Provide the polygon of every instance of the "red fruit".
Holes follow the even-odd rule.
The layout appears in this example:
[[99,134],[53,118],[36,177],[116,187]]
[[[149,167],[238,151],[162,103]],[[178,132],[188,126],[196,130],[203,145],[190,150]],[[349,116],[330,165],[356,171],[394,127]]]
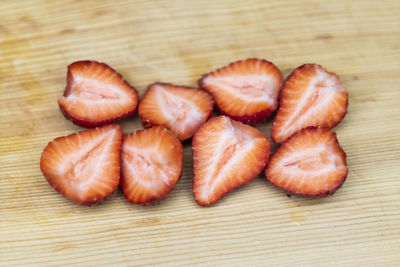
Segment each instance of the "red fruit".
[[88,127],[94,127],[104,125],[121,118],[129,116],[134,113],[137,107],[139,98],[136,89],[128,84],[121,75],[104,63],[100,63],[95,61],[77,61],[68,66],[67,79],[67,85],[63,96],[59,98],[58,103],[65,116],[79,126]]
[[205,91],[199,89],[157,82],[149,86],[139,105],[139,114],[145,127],[150,127],[154,125],[161,125],[166,127],[175,133],[180,140],[184,140],[192,137],[195,132],[211,115],[214,104],[212,96]]
[[346,163],[346,155],[339,144],[335,133],[328,128],[322,128],[310,127],[301,130],[288,139],[271,157],[269,161],[265,172],[268,180],[276,186],[296,194],[312,197],[324,196],[332,194],[343,184],[346,178],[348,171]]
[[195,134],[192,141],[194,168],[194,175],[193,186],[194,196],[199,205],[204,206],[215,203],[231,190],[253,180],[264,168],[269,156],[270,147],[269,140],[255,128],[233,120],[225,116],[220,116],[211,119],[200,128]]
[[120,126],[116,124],[112,124],[102,127],[83,131],[66,136],[57,138],[48,144],[44,150],[41,157],[40,164],[41,169],[49,184],[62,194],[78,204],[90,204],[101,200],[109,195],[115,190],[119,183],[120,175],[120,156],[122,137],[122,130]]
[[220,111],[224,114],[234,119],[250,124],[254,124],[263,121],[273,113],[277,108],[279,92],[281,88],[283,79],[281,73],[278,68],[269,61],[257,59],[247,59],[232,63],[213,72],[205,75],[199,81],[199,85],[212,94]]
[[156,126],[145,130],[141,130],[124,137],[122,149],[122,172],[121,187],[127,199],[133,203],[140,204],[150,203],[159,200],[164,199],[168,195],[180,178],[182,170],[183,152],[182,146],[180,142],[172,132],[161,126]]
[[346,113],[348,100],[348,94],[346,90],[342,85],[337,75],[333,73],[329,73],[319,65],[313,64],[306,64],[296,68],[287,79],[283,87],[280,99],[280,106],[273,124],[272,131],[272,140],[276,143],[282,143],[294,133],[301,129],[309,126],[334,127],[342,120]]

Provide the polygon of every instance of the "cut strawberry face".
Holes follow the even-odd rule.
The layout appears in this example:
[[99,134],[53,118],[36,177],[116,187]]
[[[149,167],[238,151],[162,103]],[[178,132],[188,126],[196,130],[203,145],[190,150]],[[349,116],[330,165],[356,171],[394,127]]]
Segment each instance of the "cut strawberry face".
[[328,128],[322,128],[310,127],[301,130],[288,139],[271,157],[267,165],[266,172],[266,176],[269,181],[276,186],[296,194],[312,197],[324,196],[332,194],[343,184],[346,178],[348,171],[346,163],[346,156],[339,144],[335,133]]
[[120,175],[120,155],[122,139],[122,131],[119,125],[113,124],[99,128],[83,131],[63,137],[57,138],[46,146],[41,157],[40,166],[43,173],[50,185],[62,194],[78,204],[91,204],[101,200],[109,195],[115,190],[119,183]]
[[121,118],[129,116],[134,113],[137,107],[139,99],[136,89],[128,84],[121,75],[104,63],[100,63],[95,61],[77,61],[68,66],[67,81],[67,85],[63,96],[59,98],[58,103],[65,116],[79,126],[88,127],[94,127],[104,125]]
[[203,206],[209,205],[215,203],[227,193],[233,189],[251,181],[262,171],[269,157],[270,145],[266,137],[255,128],[233,120],[225,116],[221,116],[211,119],[202,126],[195,134],[192,141],[194,168],[193,190],[196,201]]
[[282,143],[294,133],[299,130],[311,126],[327,127],[331,128],[335,126],[342,120],[346,113],[348,101],[348,95],[347,91],[342,85],[337,75],[333,73],[329,73],[319,65],[313,64],[306,64],[296,68],[286,81],[283,87],[280,100],[280,106],[273,124],[272,133],[272,140],[276,143]]
[[214,104],[212,96],[205,91],[199,89],[163,83],[155,83],[149,86],[139,105],[139,114],[145,127],[149,127],[155,125],[161,125],[166,127],[175,133],[180,140],[185,140],[192,137],[194,133],[211,115]]
[[220,111],[224,114],[234,119],[250,124],[254,124],[262,121],[269,117],[277,108],[279,92],[282,86],[282,75],[278,68],[269,61],[257,59],[247,59],[232,63],[213,72],[203,76],[199,81],[200,86],[212,94]]
[[122,152],[122,174],[121,187],[124,192],[125,196],[130,202],[138,204],[144,204],[149,203],[163,199],[168,195],[180,178],[182,170],[183,152],[182,146],[180,142],[172,132],[163,127],[156,126],[145,130],[141,130],[124,137]]

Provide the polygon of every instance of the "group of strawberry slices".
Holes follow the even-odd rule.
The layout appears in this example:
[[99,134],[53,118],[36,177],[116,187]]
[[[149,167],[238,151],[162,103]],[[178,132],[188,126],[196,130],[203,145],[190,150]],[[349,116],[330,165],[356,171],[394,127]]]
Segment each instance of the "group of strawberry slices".
[[[182,141],[192,138],[193,166],[193,190],[195,201],[203,206],[215,203],[231,190],[249,182],[265,169],[266,178],[274,185],[293,193],[311,197],[324,196],[334,193],[344,182],[348,172],[345,153],[340,146],[335,133],[329,129],[338,124],[346,114],[348,94],[336,74],[328,72],[318,64],[306,64],[296,68],[284,82],[280,70],[269,61],[257,59],[247,59],[232,63],[203,76],[199,81],[200,89],[157,82],[150,85],[140,101],[136,89],[127,83],[120,74],[105,64],[93,61],[78,61],[68,66],[67,85],[63,96],[57,101],[65,116],[79,126],[94,128],[55,139],[47,145],[42,154],[40,167],[49,184],[62,194],[78,204],[92,204],[108,196],[120,185],[127,199],[133,203],[144,204],[161,200],[169,194],[181,176],[183,156]],[[145,128],[124,136],[119,124],[109,124],[116,120],[131,115],[137,110]],[[266,136],[251,126],[266,120],[279,106],[272,128],[272,140],[281,146],[270,157],[270,144]],[[210,119],[215,103],[222,115]]]

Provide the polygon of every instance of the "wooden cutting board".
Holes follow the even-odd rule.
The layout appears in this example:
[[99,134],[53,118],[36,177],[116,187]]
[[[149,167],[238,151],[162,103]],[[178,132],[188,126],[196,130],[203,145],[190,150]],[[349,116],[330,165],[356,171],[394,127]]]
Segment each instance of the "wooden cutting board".
[[[113,265],[139,266],[158,264],[162,265],[307,266],[400,266],[400,1],[385,1],[198,1],[10,1],[0,1],[0,265],[76,266]],[[343,187],[330,198],[310,199],[296,196],[288,197],[285,192],[274,187],[261,175],[249,184],[230,193],[216,205],[206,208],[196,205],[192,195],[192,164],[190,143],[184,145],[184,165],[182,178],[169,197],[158,205],[144,206],[129,204],[119,189],[102,203],[91,207],[78,206],[54,191],[47,183],[38,168],[42,149],[53,139],[82,129],[63,118],[56,101],[65,88],[66,65],[77,60],[90,59],[106,62],[118,71],[143,94],[148,84],[158,81],[194,86],[201,75],[230,62],[250,57],[265,58],[275,63],[286,76],[296,67],[304,63],[315,62],[339,74],[349,93],[349,107],[347,116],[335,130],[348,157],[349,175]],[[136,113],[132,118],[121,121],[125,134],[142,128]],[[257,126],[269,137],[272,121]]]

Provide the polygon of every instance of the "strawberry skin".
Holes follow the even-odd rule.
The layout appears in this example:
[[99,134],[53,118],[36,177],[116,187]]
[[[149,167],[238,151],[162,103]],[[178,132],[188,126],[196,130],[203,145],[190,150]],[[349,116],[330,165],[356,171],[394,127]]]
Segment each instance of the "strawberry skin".
[[216,202],[233,189],[249,182],[255,178],[264,168],[268,160],[270,149],[270,144],[267,138],[256,129],[250,126],[231,119],[225,116],[220,116],[211,119],[202,126],[195,134],[192,140],[192,147],[194,166],[193,190],[195,199],[199,205],[206,206]]
[[283,87],[280,98],[280,106],[273,124],[271,138],[276,143],[282,143],[293,134],[299,130],[311,126],[316,126],[332,128],[338,124],[346,114],[348,102],[348,95],[347,91],[342,85],[339,78],[336,74],[328,72],[322,67],[316,64],[305,64],[295,69],[286,80]]
[[207,121],[211,114],[214,106],[214,101],[211,95],[207,92],[200,89],[157,82],[149,86],[139,105],[139,116],[141,117],[142,123],[146,128],[155,125],[161,125],[166,127],[175,133],[181,141],[191,138],[200,126]]
[[122,172],[121,187],[127,199],[131,202],[137,204],[146,204],[161,200],[168,196],[168,195],[180,178],[182,170],[183,152],[182,146],[180,142],[173,133],[164,127],[156,126],[145,130],[140,130],[124,137],[122,149]]
[[277,108],[279,92],[282,86],[283,79],[280,71],[275,65],[266,60],[251,58],[234,62],[211,73],[204,75],[199,81],[200,87],[210,92],[213,96],[216,102],[218,109],[224,114],[236,120],[249,124],[255,124],[263,121],[271,115]]
[[101,200],[110,195],[118,187],[120,176],[120,165],[122,138],[122,130],[120,126],[116,124],[113,124],[102,127],[83,131],[66,136],[57,138],[48,144],[44,150],[41,157],[40,164],[41,169],[49,184],[62,194],[78,204],[91,204]]
[[320,197],[333,194],[344,182],[347,176],[348,170],[346,160],[346,155],[340,146],[335,133],[328,128],[308,127],[297,132],[286,141],[281,146],[271,157],[267,165],[265,173],[267,178],[272,184],[295,194],[311,197]]
[[72,63],[68,66],[67,79],[67,84],[63,96],[59,98],[58,103],[62,112],[66,118],[70,120],[77,125],[90,128],[105,125],[116,120],[132,115],[136,110],[138,105],[139,97],[136,89],[127,83],[119,73],[104,63],[100,63],[95,61],[80,61]]

